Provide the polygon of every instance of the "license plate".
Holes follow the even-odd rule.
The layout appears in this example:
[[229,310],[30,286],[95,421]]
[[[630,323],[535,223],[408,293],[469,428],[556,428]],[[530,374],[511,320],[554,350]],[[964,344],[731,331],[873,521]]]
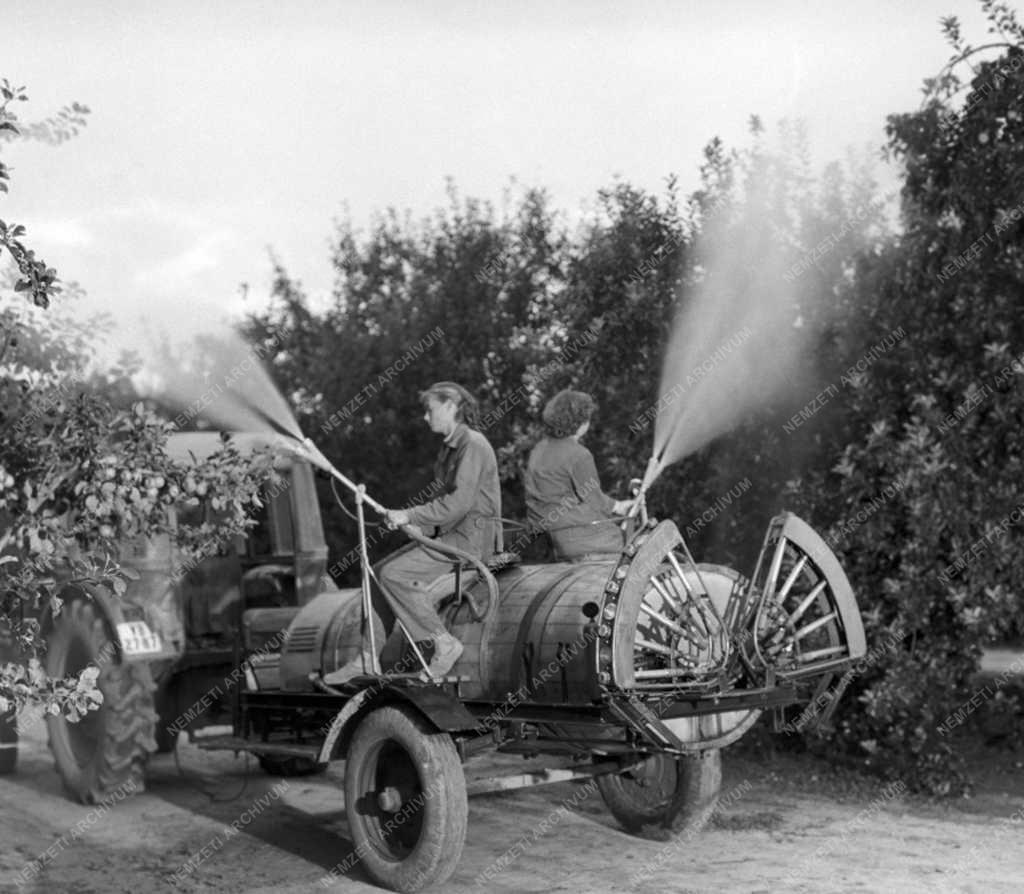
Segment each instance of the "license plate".
[[159,635],[151,630],[145,622],[137,621],[118,623],[117,631],[122,647],[123,653],[127,656],[132,656],[162,652],[162,645]]

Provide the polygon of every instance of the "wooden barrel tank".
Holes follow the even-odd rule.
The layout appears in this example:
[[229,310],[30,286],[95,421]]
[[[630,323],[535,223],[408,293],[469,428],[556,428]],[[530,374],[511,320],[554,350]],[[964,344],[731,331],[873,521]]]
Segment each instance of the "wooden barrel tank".
[[[864,653],[864,638],[856,603],[845,577],[827,546],[800,519],[785,513],[771,523],[753,582],[725,566],[695,563],[674,523],[651,523],[630,540],[621,555],[598,561],[514,566],[497,573],[498,599],[492,605],[485,581],[475,580],[464,588],[476,605],[488,607],[482,620],[475,620],[468,600],[443,600],[440,614],[465,647],[452,673],[461,676],[460,697],[502,705],[536,704],[572,707],[617,699],[638,700],[659,716],[688,751],[719,747],[737,738],[756,721],[759,711],[746,709],[680,716],[671,704],[765,685],[773,673],[797,681],[830,672]],[[361,611],[359,590],[324,593],[303,608],[292,624],[280,659],[283,689],[308,689],[310,671],[328,673],[359,653],[361,646]],[[393,634],[381,659],[385,669],[419,670],[402,652],[401,635]]]
[[[615,567],[617,556],[608,560],[579,564],[562,563],[516,567],[503,572],[498,577],[500,597],[499,604],[482,623],[473,621],[465,604],[452,613],[451,631],[464,643],[465,651],[453,671],[470,678],[461,689],[464,698],[503,701],[513,696],[519,701],[562,704],[589,702],[600,696],[593,659],[597,627],[591,620],[597,611],[606,584]],[[479,582],[470,589],[475,599],[486,605],[487,588]],[[583,610],[589,603],[592,614],[589,619]]]

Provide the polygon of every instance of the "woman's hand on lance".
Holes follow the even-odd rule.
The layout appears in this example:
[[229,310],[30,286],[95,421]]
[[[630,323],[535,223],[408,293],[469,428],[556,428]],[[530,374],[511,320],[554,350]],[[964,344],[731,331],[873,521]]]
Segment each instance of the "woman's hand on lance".
[[631,511],[635,503],[635,499],[631,499],[627,500],[616,500],[613,507],[613,515],[618,516],[627,516]]
[[411,524],[408,511],[400,509],[396,510],[389,509],[385,511],[385,516],[388,526],[393,529]]

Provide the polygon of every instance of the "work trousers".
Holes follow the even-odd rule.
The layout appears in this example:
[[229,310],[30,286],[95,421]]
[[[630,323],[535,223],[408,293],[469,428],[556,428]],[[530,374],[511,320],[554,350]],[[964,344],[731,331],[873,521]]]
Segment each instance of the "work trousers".
[[[439,577],[451,573],[454,560],[414,543],[410,543],[383,559],[375,568],[389,606],[405,627],[413,641],[434,640],[447,631],[436,610],[436,602],[450,594],[446,589],[431,593],[425,592]],[[384,642],[385,634],[383,624],[374,608],[372,622],[378,652]]]

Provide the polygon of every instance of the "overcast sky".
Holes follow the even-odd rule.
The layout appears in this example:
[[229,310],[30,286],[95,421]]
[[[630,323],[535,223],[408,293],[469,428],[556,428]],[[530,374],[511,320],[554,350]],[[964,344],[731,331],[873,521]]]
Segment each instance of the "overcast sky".
[[549,189],[556,204],[572,216],[616,175],[655,191],[674,173],[686,190],[695,187],[701,148],[713,135],[742,146],[750,114],[759,114],[770,130],[782,117],[806,120],[816,164],[840,157],[848,146],[882,145],[885,114],[917,108],[922,79],[935,73],[949,56],[937,20],[949,12],[962,17],[967,39],[980,44],[986,35],[976,3],[960,0],[768,2],[749,0],[660,3],[549,2],[476,3],[183,0],[161,4],[99,0],[3,0],[0,76],[27,86],[32,101],[16,108],[26,121],[43,117],[75,99],[93,109],[87,129],[73,142],[54,148],[28,143],[7,146],[4,159],[16,166],[10,196],[0,198],[0,217],[27,225],[33,245],[64,277],[86,287],[90,307],[109,308],[134,329],[139,316],[193,328],[217,309],[239,311],[239,283],[250,284],[249,308],[265,299],[270,279],[269,246],[315,296],[330,289],[329,244],[334,221],[345,214],[364,227],[374,213],[393,205],[423,215],[444,202],[445,177],[453,177],[462,193],[499,201],[510,179]]

